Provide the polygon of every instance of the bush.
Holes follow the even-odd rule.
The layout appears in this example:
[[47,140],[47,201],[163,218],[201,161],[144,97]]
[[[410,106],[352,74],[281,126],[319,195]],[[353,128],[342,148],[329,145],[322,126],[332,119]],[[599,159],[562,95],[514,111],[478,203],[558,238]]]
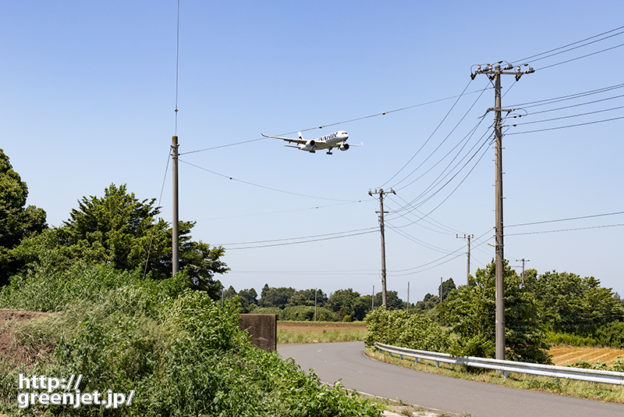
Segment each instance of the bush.
[[624,348],[624,322],[613,322],[601,327],[597,332],[596,336],[599,341],[603,345],[608,346],[616,348]]
[[[251,345],[246,333],[238,328],[239,305],[230,299],[222,307],[205,293],[185,288],[186,278],[179,276],[159,282],[141,279],[140,274],[121,273],[102,266],[85,267],[82,275],[75,270],[52,277],[52,283],[46,283],[44,275],[34,273],[13,283],[10,289],[2,292],[3,306],[44,306],[51,310],[63,310],[58,313],[20,327],[20,337],[35,346],[44,343],[56,345],[55,354],[41,360],[28,370],[11,368],[0,362],[0,413],[14,415],[18,413],[15,397],[18,372],[64,377],[73,374],[82,374],[81,391],[136,392],[132,406],[115,410],[105,410],[96,406],[78,408],[55,406],[43,407],[35,406],[19,411],[20,415],[91,416],[201,416],[354,416],[380,416],[380,412],[371,403],[352,397],[340,386],[324,386],[314,374],[306,374],[291,360],[283,360],[275,353],[267,353]],[[47,303],[34,288],[67,289],[74,297],[53,293]],[[66,279],[65,285],[61,285],[61,276]],[[101,282],[95,277],[105,277]]]
[[370,346],[376,342],[395,345],[415,349],[442,352],[447,352],[451,344],[450,333],[425,314],[409,314],[402,310],[388,310],[381,307],[369,314],[366,318],[368,333],[366,344]]
[[[287,307],[280,311],[278,315],[278,320],[291,321],[310,321],[314,320],[314,313],[315,309],[314,306],[290,306],[292,307]],[[337,314],[326,308],[322,307],[317,307],[316,315],[317,321],[337,321],[338,318]]]
[[568,333],[561,333],[547,332],[547,342],[552,344],[561,345],[566,345],[579,347],[588,346],[595,346],[601,344],[597,339]]

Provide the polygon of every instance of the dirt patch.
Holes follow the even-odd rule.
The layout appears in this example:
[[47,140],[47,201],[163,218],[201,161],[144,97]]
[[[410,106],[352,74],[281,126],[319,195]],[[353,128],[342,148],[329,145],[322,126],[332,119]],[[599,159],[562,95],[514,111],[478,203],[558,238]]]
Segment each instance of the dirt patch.
[[576,347],[554,346],[548,351],[553,357],[552,359],[554,364],[564,366],[569,364],[573,364],[578,361],[585,361],[592,364],[599,360],[606,363],[608,367],[612,365],[618,357],[624,357],[624,349],[603,348],[585,347]]
[[27,321],[35,318],[48,316],[50,313],[37,312],[18,310],[14,310],[0,309],[0,358],[5,359],[14,364],[23,364],[30,365],[35,361],[32,355],[28,353],[26,348],[16,343],[15,338],[15,324],[19,322]]

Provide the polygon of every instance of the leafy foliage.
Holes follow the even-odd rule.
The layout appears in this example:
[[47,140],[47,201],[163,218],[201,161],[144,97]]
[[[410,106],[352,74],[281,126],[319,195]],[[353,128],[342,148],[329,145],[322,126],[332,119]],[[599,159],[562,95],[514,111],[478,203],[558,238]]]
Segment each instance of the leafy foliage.
[[[25,263],[46,264],[60,266],[68,266],[79,260],[110,265],[119,270],[147,269],[155,279],[163,279],[171,275],[171,230],[167,222],[156,218],[161,209],[155,206],[155,199],[147,200],[140,200],[132,193],[128,193],[125,185],[117,186],[113,184],[106,188],[102,197],[92,196],[81,198],[78,208],[72,209],[69,219],[60,227],[26,240],[15,250],[16,256]],[[224,253],[223,248],[210,246],[200,241],[192,241],[190,234],[195,222],[183,222],[179,223],[180,241],[180,268],[186,271],[194,287],[207,291],[213,298],[217,298],[222,287],[220,283],[214,279],[214,275],[225,273],[228,269],[224,262],[220,260]]]
[[[182,275],[158,281],[143,279],[140,272],[121,272],[110,266],[82,264],[52,279],[56,284],[48,285],[46,275],[33,272],[24,279],[12,281],[8,288],[1,290],[0,307],[23,306],[29,308],[42,304],[43,296],[31,301],[36,289],[49,290],[50,306],[65,306],[60,313],[40,320],[36,326],[27,326],[21,329],[24,340],[30,340],[35,350],[41,342],[56,345],[55,354],[37,363],[29,372],[34,374],[57,375],[83,374],[82,392],[110,389],[117,392],[136,391],[132,407],[115,410],[104,410],[97,407],[34,407],[20,411],[20,415],[37,416],[46,412],[59,416],[187,416],[191,415],[232,416],[380,416],[380,412],[371,403],[352,397],[339,385],[332,387],[321,384],[316,375],[303,373],[291,360],[283,360],[275,353],[270,354],[251,346],[246,333],[238,329],[238,306],[233,300],[227,300],[223,308],[203,292],[191,291],[188,279]],[[0,412],[12,415],[17,413],[15,398],[17,374],[22,370],[1,366],[0,371]],[[68,284],[69,295],[63,293],[62,280]],[[36,336],[45,333],[46,338]]]
[[26,207],[28,192],[27,184],[22,181],[20,175],[14,171],[7,155],[0,148],[0,287],[8,282],[8,278],[24,265],[10,250],[19,244],[24,238],[35,235],[46,228],[46,214],[44,210],[31,205]]

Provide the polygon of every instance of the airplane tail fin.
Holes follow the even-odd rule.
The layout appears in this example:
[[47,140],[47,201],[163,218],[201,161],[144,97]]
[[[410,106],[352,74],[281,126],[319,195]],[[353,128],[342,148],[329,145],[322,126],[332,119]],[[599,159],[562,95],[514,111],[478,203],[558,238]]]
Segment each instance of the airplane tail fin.
[[297,132],[299,139],[303,139],[302,134],[300,131]]

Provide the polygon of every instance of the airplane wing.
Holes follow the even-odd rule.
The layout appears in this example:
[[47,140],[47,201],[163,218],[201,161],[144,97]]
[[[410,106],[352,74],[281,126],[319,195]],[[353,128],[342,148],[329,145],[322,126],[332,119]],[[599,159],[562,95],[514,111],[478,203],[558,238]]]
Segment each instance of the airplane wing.
[[307,140],[299,138],[290,138],[275,136],[269,136],[262,133],[261,134],[262,136],[267,138],[271,138],[283,140],[288,142],[291,143],[306,144],[307,142]]

